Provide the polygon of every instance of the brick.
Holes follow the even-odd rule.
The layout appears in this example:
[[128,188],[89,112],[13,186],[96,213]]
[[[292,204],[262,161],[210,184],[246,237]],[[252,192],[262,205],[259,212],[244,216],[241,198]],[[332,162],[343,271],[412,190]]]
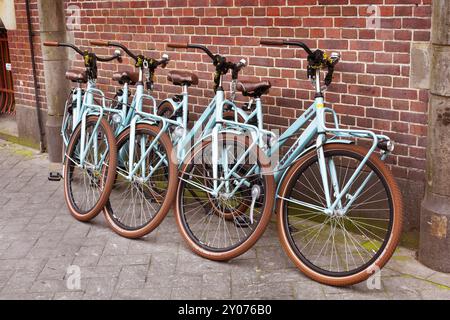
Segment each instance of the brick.
[[402,27],[408,29],[430,29],[431,27],[431,19],[427,18],[428,19],[414,18],[404,18],[403,20]]
[[374,74],[391,75],[399,75],[400,73],[400,67],[396,65],[384,65],[372,64],[368,64],[367,67],[367,72],[370,73]]
[[417,90],[413,90],[397,89],[383,88],[383,96],[386,97],[392,98],[407,99],[413,100],[417,99]]
[[384,47],[386,52],[409,52],[410,50],[410,43],[408,42],[394,42],[389,41],[385,42],[385,47]]

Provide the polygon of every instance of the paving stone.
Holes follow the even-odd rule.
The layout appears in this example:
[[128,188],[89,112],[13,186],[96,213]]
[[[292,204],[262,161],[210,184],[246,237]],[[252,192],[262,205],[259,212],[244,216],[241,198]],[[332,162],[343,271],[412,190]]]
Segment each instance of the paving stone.
[[81,275],[81,279],[100,278],[118,277],[122,268],[122,266],[102,266],[96,265],[98,266],[88,267],[80,267]]
[[417,300],[421,299],[421,294],[419,293],[423,290],[430,290],[434,288],[434,285],[426,282],[426,281],[406,276],[401,276],[399,277],[391,277],[386,280],[382,280],[383,286],[387,293],[389,299],[402,300]]
[[161,287],[159,288],[155,288],[133,289],[123,289],[114,293],[113,299],[128,300],[166,300],[170,299],[172,289],[165,287]]
[[121,271],[119,276],[119,280],[117,286],[118,289],[129,288],[143,288],[146,281],[147,274],[148,270],[148,265],[132,265],[130,266],[124,266]]
[[66,281],[62,280],[38,280],[34,282],[32,286],[29,290],[29,292],[50,292],[48,293],[55,292],[65,290],[67,290],[66,283]]
[[171,300],[184,300],[201,299],[201,287],[174,287],[176,288],[172,288],[172,289],[170,297]]
[[27,255],[26,258],[33,259],[38,259],[51,258],[55,256],[56,254],[56,249],[54,248],[39,248],[35,247],[31,249]]
[[[145,254],[152,253],[156,251],[156,243],[153,241],[149,241],[149,239],[137,239],[134,241],[128,241],[129,245],[127,253],[132,255],[135,254]],[[172,246],[168,246],[163,249],[160,250],[162,251],[173,252],[178,250],[178,245],[170,245]]]
[[324,287],[320,284],[315,282],[309,281],[308,282],[304,282],[298,283],[293,284],[294,290],[294,298],[298,300],[316,300],[325,299]]
[[1,260],[0,266],[0,270],[12,270],[19,271],[27,273],[31,273],[38,274],[43,268],[47,262],[48,259],[41,259],[15,259]]
[[0,271],[0,292],[2,289],[6,284],[14,273],[14,270],[7,270],[3,271]]
[[261,277],[262,271],[256,267],[252,266],[249,266],[245,268],[239,268],[237,267],[231,271],[231,280],[232,286],[247,286],[257,284],[261,281]]
[[78,256],[93,256],[100,257],[102,254],[104,249],[104,245],[93,245],[91,246],[82,246],[76,254]]
[[0,258],[3,259],[10,259],[25,258],[30,250],[34,247],[35,240],[24,239],[22,240],[16,240],[10,244],[10,246],[5,250]]
[[198,274],[167,274],[155,273],[150,270],[147,276],[145,286],[146,288],[163,287],[196,287],[200,290],[202,283],[202,275]]
[[95,278],[89,279],[86,287],[86,291],[82,299],[93,299],[98,300],[111,299],[117,282],[117,277],[106,277],[104,278]]
[[128,251],[128,249],[130,245],[130,240],[125,238],[115,238],[109,240],[106,245],[103,252],[103,255],[126,255]]
[[420,292],[421,298],[427,300],[445,300],[450,301],[450,288],[436,287],[435,288],[422,290]]
[[179,273],[199,273],[201,274],[211,272],[223,272],[229,270],[233,267],[231,262],[221,262],[211,261],[202,257],[196,255],[190,251],[180,250],[178,257],[176,272]]
[[294,295],[294,291],[290,283],[266,283],[262,282],[257,284],[251,284],[246,286],[238,285],[233,285],[231,289],[232,297],[234,299],[268,299],[288,297],[293,300]]
[[120,255],[116,256],[102,256],[99,261],[98,265],[131,265],[148,264],[150,261],[150,255]]
[[152,258],[149,270],[151,272],[159,274],[174,274],[176,271],[177,264],[177,260],[178,258],[176,254],[169,252],[165,253],[158,253],[153,255]]
[[83,239],[89,232],[91,228],[91,226],[87,224],[83,224],[79,223],[75,223],[71,224],[64,234],[64,239],[79,238]]
[[7,292],[3,293],[4,292],[0,293],[0,300],[49,300],[53,299],[54,295],[54,293],[23,293]]
[[81,300],[84,294],[84,292],[82,291],[75,291],[71,292],[56,292],[53,298],[55,300]]
[[283,269],[289,266],[292,266],[290,260],[289,260],[280,246],[266,246],[264,247],[259,247],[255,250],[257,250],[257,254],[258,266],[263,270],[276,270]]
[[74,265],[76,265],[80,267],[91,267],[96,266],[100,258],[99,256],[90,255],[87,256],[75,256],[75,257],[72,263]]
[[417,276],[422,278],[426,278],[430,276],[435,273],[435,271],[425,266],[416,260],[411,252],[401,255],[397,254],[390,260],[388,264],[389,268],[394,270],[402,274],[413,274]]
[[[0,244],[0,250],[5,250],[11,245],[12,241],[4,240],[5,241],[1,241]],[[1,258],[1,254],[0,256]]]
[[373,300],[386,299],[390,296],[387,295],[384,286],[381,280],[379,288],[371,288],[364,282],[352,286],[346,287],[342,287],[322,286],[323,291],[327,299],[334,300],[339,300],[360,299],[359,298],[366,300]]
[[4,286],[1,292],[4,293],[26,293],[32,286],[35,280],[37,275],[33,273],[25,273],[20,271],[16,271],[10,278]]
[[231,287],[230,283],[221,283],[217,285],[203,285],[201,289],[201,298],[204,299],[231,299]]
[[292,268],[286,268],[288,269],[274,270],[263,270],[259,273],[260,275],[260,281],[269,282],[291,282],[296,283],[310,281],[306,276],[302,274],[300,270]]
[[436,272],[426,279],[428,280],[445,286],[450,288],[450,274],[448,274]]
[[34,248],[57,248],[64,234],[63,232],[59,231],[46,231],[45,234],[38,239],[34,246]]
[[69,257],[58,257],[49,259],[47,263],[38,277],[39,280],[44,280],[42,279],[48,280],[52,279],[61,280],[64,278],[67,273],[68,268],[72,265],[73,258]]

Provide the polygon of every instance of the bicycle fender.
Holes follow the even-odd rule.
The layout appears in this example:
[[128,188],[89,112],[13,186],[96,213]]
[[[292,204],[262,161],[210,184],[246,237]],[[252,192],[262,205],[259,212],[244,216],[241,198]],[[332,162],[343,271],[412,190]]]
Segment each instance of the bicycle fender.
[[179,103],[177,104],[173,98],[168,98],[166,99],[161,101],[158,106],[158,111],[160,107],[163,103],[168,102],[171,104],[175,111],[176,109],[177,111],[177,108],[179,104]]
[[[151,125],[155,125],[157,124],[156,122],[152,122],[149,120],[140,120],[135,124],[137,125],[143,123]],[[128,126],[123,127],[123,128],[116,137],[117,139],[117,136],[121,134],[123,132],[131,127],[131,124],[126,125]]]

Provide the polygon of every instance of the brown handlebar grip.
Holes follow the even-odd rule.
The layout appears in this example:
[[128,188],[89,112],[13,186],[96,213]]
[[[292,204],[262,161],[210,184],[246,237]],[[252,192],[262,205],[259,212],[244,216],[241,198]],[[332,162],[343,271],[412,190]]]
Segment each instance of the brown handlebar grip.
[[272,39],[262,39],[264,40],[260,40],[260,44],[262,45],[279,46],[283,46],[284,44],[284,40]]
[[59,45],[59,43],[54,41],[46,41],[42,44],[45,46],[58,47]]
[[168,46],[166,47],[171,48],[188,48],[188,44],[178,43],[170,43],[166,45]]
[[100,40],[94,40],[90,41],[91,46],[92,45],[101,46],[109,46],[109,42],[108,41]]

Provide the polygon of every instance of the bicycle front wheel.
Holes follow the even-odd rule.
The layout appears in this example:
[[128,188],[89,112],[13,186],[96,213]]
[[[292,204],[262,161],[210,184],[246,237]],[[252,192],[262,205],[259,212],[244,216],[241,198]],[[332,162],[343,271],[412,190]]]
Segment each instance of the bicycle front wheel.
[[[350,187],[335,210],[328,214],[319,208],[327,208],[325,193],[316,150],[311,151],[289,169],[282,182],[279,190],[277,207],[279,236],[284,249],[296,266],[309,277],[324,284],[338,286],[351,285],[365,280],[385,265],[394,252],[400,237],[402,221],[402,201],[401,194],[392,174],[376,155],[372,154],[359,173],[355,173],[367,153],[366,149],[354,145],[331,144],[324,146],[325,161],[327,166],[329,192],[332,204],[336,199],[337,191],[343,190],[347,183]],[[348,183],[355,174],[354,183]]]
[[[84,137],[85,155],[82,163],[81,159],[82,131],[81,124],[77,126],[72,135],[66,151],[66,158],[64,162],[64,193],[66,203],[70,212],[77,220],[84,221],[90,220],[100,213],[108,200],[114,180],[114,173],[116,169],[117,151],[115,137],[106,119],[101,119],[97,116],[88,116],[86,120],[86,129],[84,133]],[[102,172],[107,173],[102,176]]]
[[[153,231],[163,220],[172,205],[176,190],[177,182],[177,166],[171,158],[172,154],[172,144],[168,135],[164,133],[158,137],[160,131],[158,127],[147,124],[137,124],[135,138],[130,140],[130,128],[122,132],[117,139],[118,161],[116,176],[110,198],[104,209],[104,213],[107,221],[112,230],[124,237],[131,238],[139,238]],[[130,143],[134,145],[133,157],[129,152]],[[130,178],[130,163],[133,174]]]
[[[217,161],[218,179],[213,180],[212,140],[205,140],[187,156],[180,171],[180,178],[176,199],[175,213],[178,227],[182,236],[193,251],[199,255],[208,259],[220,261],[230,260],[244,253],[252,247],[263,233],[267,226],[273,209],[274,199],[274,179],[270,171],[270,164],[263,152],[256,146],[250,147],[248,138],[233,134],[220,134],[217,145],[219,157]],[[218,184],[218,194],[213,194],[214,182]],[[235,173],[229,179],[224,179],[231,171]],[[246,155],[246,159],[241,162],[242,155]]]

